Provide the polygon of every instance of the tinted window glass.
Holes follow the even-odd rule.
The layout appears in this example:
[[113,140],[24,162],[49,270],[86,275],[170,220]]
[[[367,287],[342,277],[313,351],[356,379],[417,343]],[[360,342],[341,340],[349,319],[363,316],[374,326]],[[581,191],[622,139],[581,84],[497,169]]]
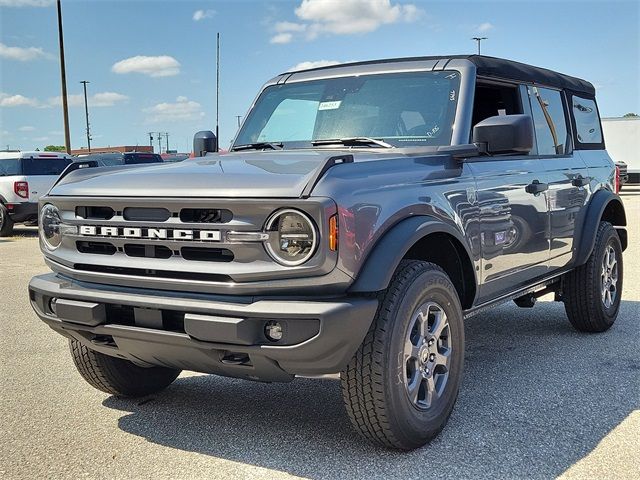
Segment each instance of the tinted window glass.
[[538,155],[549,155],[564,154],[568,152],[568,147],[567,143],[568,137],[567,127],[561,93],[558,91],[537,87],[528,87],[536,135],[538,151]]
[[162,159],[160,155],[156,154],[138,153],[134,153],[130,154],[124,154],[124,164],[134,164],[157,163],[162,163]]
[[460,80],[457,72],[444,71],[438,72],[400,73],[335,78],[304,82],[289,83],[267,87],[258,99],[236,140],[235,146],[259,142],[283,142],[285,148],[309,148],[314,140],[356,137],[369,137],[383,140],[395,146],[430,145],[450,145]]
[[20,159],[0,159],[0,176],[10,176],[21,175],[21,168]]
[[597,108],[594,100],[581,98],[573,95],[572,100],[572,108],[573,116],[575,120],[575,124],[578,142],[582,143],[595,144],[602,143],[602,135]]
[[36,175],[47,175],[56,176],[60,175],[65,168],[71,163],[71,159],[57,158],[39,159],[27,158],[22,159],[23,165],[23,175],[31,176]]

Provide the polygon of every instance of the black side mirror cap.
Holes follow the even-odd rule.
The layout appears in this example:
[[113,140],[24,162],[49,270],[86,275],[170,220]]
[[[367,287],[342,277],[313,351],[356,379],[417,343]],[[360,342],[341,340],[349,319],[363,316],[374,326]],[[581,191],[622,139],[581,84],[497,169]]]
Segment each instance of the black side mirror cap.
[[194,135],[193,146],[194,157],[200,157],[204,156],[208,153],[218,151],[218,140],[215,134],[211,131],[199,131]]
[[490,117],[483,120],[474,126],[473,131],[473,143],[479,146],[480,149],[488,154],[496,154],[515,153],[528,154],[533,148],[534,137],[533,128],[533,121],[529,115],[521,114],[515,115],[502,115]]

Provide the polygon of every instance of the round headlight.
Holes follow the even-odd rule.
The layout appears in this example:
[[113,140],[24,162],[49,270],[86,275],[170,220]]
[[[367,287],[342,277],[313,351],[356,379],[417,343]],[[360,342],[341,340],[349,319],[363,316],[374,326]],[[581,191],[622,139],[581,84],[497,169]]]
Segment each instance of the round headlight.
[[45,204],[41,210],[40,217],[40,235],[46,247],[52,250],[57,248],[60,244],[62,240],[61,227],[61,220],[58,208],[50,204]]
[[315,252],[317,245],[317,239],[316,230],[313,223],[309,217],[300,211],[289,209],[276,211],[267,221],[266,230],[269,234],[269,238],[265,243],[268,252],[274,260],[284,265],[291,266],[297,266],[307,261]]

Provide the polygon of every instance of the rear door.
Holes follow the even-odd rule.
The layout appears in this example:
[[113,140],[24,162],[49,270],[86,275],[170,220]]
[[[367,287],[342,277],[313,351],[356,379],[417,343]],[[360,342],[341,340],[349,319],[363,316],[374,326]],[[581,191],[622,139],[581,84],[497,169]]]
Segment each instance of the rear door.
[[571,260],[574,248],[575,233],[581,226],[588,189],[589,172],[581,156],[574,152],[568,119],[566,98],[562,91],[528,85],[527,92],[534,122],[538,155],[543,166],[545,182],[548,186],[547,196],[549,203],[549,231],[550,253],[549,269],[553,270],[566,266]]
[[22,158],[22,172],[25,179],[28,183],[29,191],[29,195],[28,202],[37,203],[40,197],[48,192],[64,169],[71,163],[71,159],[66,156],[62,156],[58,154],[42,154],[36,157]]

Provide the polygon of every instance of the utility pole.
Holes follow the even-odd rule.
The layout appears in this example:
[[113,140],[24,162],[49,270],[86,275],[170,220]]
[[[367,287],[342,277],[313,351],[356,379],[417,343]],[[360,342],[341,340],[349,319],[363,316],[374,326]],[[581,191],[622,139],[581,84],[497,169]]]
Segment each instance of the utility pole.
[[482,54],[481,53],[481,41],[484,40],[488,39],[488,37],[474,37],[471,39],[477,42],[477,47],[478,55]]
[[220,87],[219,83],[220,73],[220,34],[218,31],[217,36],[216,64],[216,133],[216,151],[219,151],[220,138],[219,135],[219,93]]
[[169,132],[165,132],[166,145],[166,149],[165,152],[168,153],[169,149]]
[[160,154],[162,149],[162,134],[161,132],[157,132],[158,148],[158,154]]
[[242,125],[241,124],[242,115],[236,115],[237,120],[237,124],[238,128]]
[[153,136],[154,134],[155,133],[151,132],[146,133],[149,135],[150,146],[153,147]]
[[64,51],[63,34],[62,17],[61,0],[57,0],[58,38],[59,36],[59,48],[61,79],[63,116],[65,139],[65,145],[66,151],[69,155],[71,151],[71,146],[69,128],[68,106],[67,99],[66,74],[65,66]]
[[87,84],[91,82],[87,81],[80,81],[83,85],[84,95],[85,110],[86,124],[86,132],[88,152],[91,153],[91,146],[90,142],[91,138],[90,133],[90,129],[88,109],[87,90]]

